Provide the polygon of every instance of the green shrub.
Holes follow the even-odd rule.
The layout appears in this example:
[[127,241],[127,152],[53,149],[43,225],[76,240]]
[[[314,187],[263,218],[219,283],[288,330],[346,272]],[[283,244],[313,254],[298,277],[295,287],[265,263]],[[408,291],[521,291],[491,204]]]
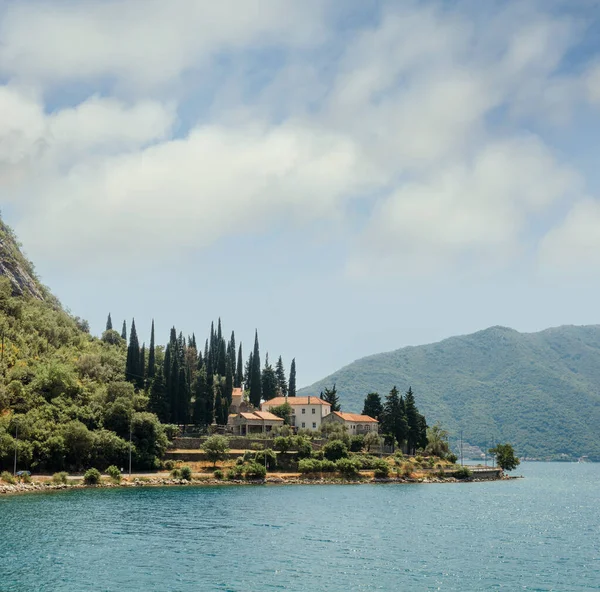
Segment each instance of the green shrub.
[[364,445],[364,441],[365,439],[363,435],[356,435],[351,437],[350,442],[350,451],[353,452],[359,452],[363,449]]
[[101,479],[101,475],[98,469],[94,468],[90,468],[85,472],[84,477],[84,483],[87,485],[95,485],[99,484]]
[[291,449],[294,444],[294,440],[290,437],[279,436],[274,439],[273,444],[273,448],[278,451],[285,453]]
[[423,457],[421,455],[417,455],[415,458],[416,462],[421,463],[423,462]]
[[337,469],[336,462],[328,460],[329,459],[324,459],[321,461],[321,471],[324,472],[328,472],[332,473],[336,471]]
[[224,477],[224,472],[220,469],[218,469],[214,471],[214,477],[217,479],[222,480]]
[[452,464],[454,464],[457,462],[458,458],[456,454],[452,453],[451,453],[446,456],[446,460]]
[[452,476],[457,479],[462,480],[470,479],[472,477],[472,473],[468,468],[463,466],[458,469],[457,469],[452,472]]
[[401,476],[405,478],[410,478],[412,475],[413,467],[410,462],[406,462],[402,464],[400,471]]
[[229,442],[227,438],[221,435],[212,435],[204,443],[203,448],[209,461],[213,462],[213,466],[216,466],[217,461],[226,459],[229,451]]
[[358,462],[362,470],[369,470],[374,469],[376,464],[379,459],[377,457],[370,455],[357,455],[352,458],[357,462]]
[[31,476],[27,473],[23,473],[20,477],[21,482],[24,483],[31,483],[32,481],[32,480]]
[[244,457],[239,457],[235,460],[235,464],[238,465],[243,465],[245,461]]
[[277,464],[277,456],[273,450],[269,448],[264,450],[255,452],[254,459],[250,460],[260,464],[265,465],[265,457],[268,470],[276,468]]
[[298,458],[301,459],[306,458],[310,458],[312,451],[312,447],[310,439],[302,436],[296,437],[294,446],[298,452]]
[[121,473],[120,469],[116,466],[115,465],[111,465],[106,469],[106,473],[115,483],[119,483],[121,480]]
[[171,470],[170,475],[173,479],[179,479],[181,476],[180,469],[176,468],[175,468]]
[[389,476],[390,468],[389,464],[383,459],[379,459],[375,462],[374,471],[374,477],[379,479],[383,478],[387,478]]
[[250,445],[250,449],[255,451],[264,449],[264,444],[262,443],[256,442],[252,442]]
[[180,470],[180,474],[182,479],[189,481],[191,481],[192,477],[192,471],[190,467],[188,466],[182,466]]
[[1,480],[9,484],[15,484],[16,480],[11,473],[7,471],[3,471],[0,475]]
[[316,473],[321,472],[322,468],[322,461],[317,459],[305,458],[300,460],[298,466],[299,472],[304,474],[311,473]]
[[323,447],[323,451],[325,458],[332,461],[336,461],[340,459],[348,457],[348,448],[344,442],[338,439],[339,440],[331,440]]
[[248,462],[253,460],[254,458],[256,453],[249,450],[246,450],[241,458],[243,462]]
[[312,458],[319,460],[323,460],[324,458],[324,454],[323,450],[317,450],[313,452],[312,453]]
[[338,472],[343,476],[347,478],[358,477],[359,473],[360,464],[353,459],[347,458],[340,458],[336,463],[336,467]]
[[52,478],[52,482],[55,484],[67,484],[67,481],[68,473],[63,471],[61,472],[54,473],[54,474]]
[[245,468],[244,474],[247,479],[264,479],[266,476],[266,470],[264,466],[256,462],[250,462]]
[[172,471],[175,467],[175,463],[171,460],[168,460],[163,463],[164,469],[168,471]]
[[242,477],[244,473],[244,466],[242,465],[237,465],[232,468],[228,470],[226,476],[228,481],[229,480],[236,480],[242,478]]

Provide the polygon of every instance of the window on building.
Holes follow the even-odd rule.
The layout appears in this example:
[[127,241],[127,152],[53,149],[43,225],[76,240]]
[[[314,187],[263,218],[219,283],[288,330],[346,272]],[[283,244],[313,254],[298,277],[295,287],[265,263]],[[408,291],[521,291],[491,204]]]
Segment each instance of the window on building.
[[316,409],[314,408],[312,408],[312,414],[315,414],[316,413]]
[[313,429],[316,429],[317,425],[316,422],[313,422],[312,425]]
[[304,408],[302,408],[302,414],[305,414],[306,413],[306,409]]
[[302,422],[302,428],[305,428],[305,422]]

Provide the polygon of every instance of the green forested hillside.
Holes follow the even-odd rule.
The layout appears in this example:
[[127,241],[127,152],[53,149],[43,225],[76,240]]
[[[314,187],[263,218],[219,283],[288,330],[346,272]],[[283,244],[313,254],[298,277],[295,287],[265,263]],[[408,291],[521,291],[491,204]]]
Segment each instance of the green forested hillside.
[[565,326],[531,334],[523,334],[508,328],[494,327],[470,335],[451,338],[435,344],[405,348],[364,358],[345,367],[298,393],[316,395],[327,386],[336,382],[343,410],[361,412],[364,398],[368,392],[377,391],[383,396],[395,385],[404,390],[412,386],[420,409],[424,412],[429,424],[440,421],[450,430],[455,441],[462,428],[465,441],[483,448],[491,440],[514,442],[519,455],[537,458],[556,458],[589,455],[591,459],[600,459],[600,326]]
[[127,466],[129,451],[129,429],[131,420],[134,462],[138,468],[152,468],[168,444],[164,428],[153,414],[147,412],[148,398],[144,393],[135,393],[133,385],[124,381],[126,342],[118,337],[110,343],[92,337],[87,331],[87,323],[67,314],[46,288],[39,283],[31,265],[23,256],[11,230],[0,221],[0,470],[13,468],[15,444],[18,452],[18,468],[52,471],[65,469],[74,470],[95,466],[103,469],[112,464]]

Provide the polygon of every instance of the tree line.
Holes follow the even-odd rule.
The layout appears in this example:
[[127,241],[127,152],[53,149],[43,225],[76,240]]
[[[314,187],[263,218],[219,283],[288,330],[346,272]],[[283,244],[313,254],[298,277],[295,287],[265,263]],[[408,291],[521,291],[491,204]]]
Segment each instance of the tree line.
[[[139,340],[134,319],[129,332],[125,372],[125,379],[133,384],[137,390],[148,392],[148,409],[157,415],[162,423],[205,426],[214,423],[224,426],[227,422],[234,387],[243,389],[250,404],[258,409],[262,400],[268,400],[278,396],[296,397],[296,361],[292,360],[288,380],[281,355],[274,367],[266,354],[264,367],[261,363],[258,331],[255,332],[254,346],[244,364],[242,344],[237,345],[234,331],[228,339],[224,336],[220,317],[216,326],[213,322],[203,348],[198,346],[195,334],[187,337],[173,327],[170,331],[169,340],[164,348],[156,345],[154,324],[152,320],[150,343],[148,350]],[[109,314],[102,340],[112,343],[123,340],[127,341],[127,326],[125,320],[120,334],[113,329],[111,314]]]

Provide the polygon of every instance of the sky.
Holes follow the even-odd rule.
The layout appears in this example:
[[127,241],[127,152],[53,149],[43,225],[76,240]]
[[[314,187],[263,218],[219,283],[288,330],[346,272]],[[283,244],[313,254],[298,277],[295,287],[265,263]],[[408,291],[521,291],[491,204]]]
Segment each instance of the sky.
[[596,0],[461,1],[309,0],[43,0],[0,0],[0,205],[4,220],[15,229],[40,278],[73,314],[89,320],[93,334],[102,334],[109,311],[116,326],[135,317],[141,340],[148,342],[151,320],[155,318],[158,342],[166,342],[171,325],[204,341],[212,321],[221,317],[226,334],[233,329],[247,356],[258,328],[262,354],[281,355],[287,367],[295,356],[300,388],[363,356],[502,325],[529,332],[564,324],[599,323],[600,261],[600,173],[597,166],[600,131],[600,6]]

